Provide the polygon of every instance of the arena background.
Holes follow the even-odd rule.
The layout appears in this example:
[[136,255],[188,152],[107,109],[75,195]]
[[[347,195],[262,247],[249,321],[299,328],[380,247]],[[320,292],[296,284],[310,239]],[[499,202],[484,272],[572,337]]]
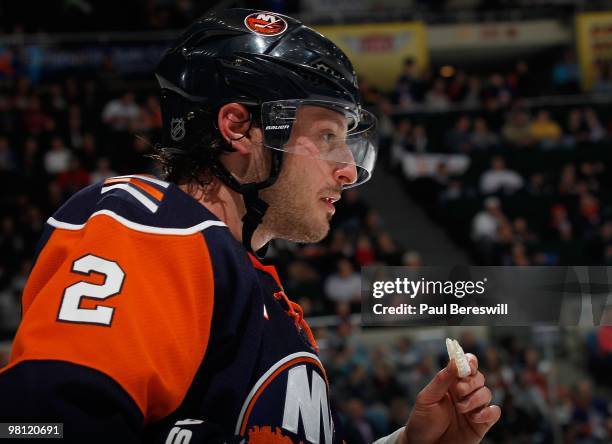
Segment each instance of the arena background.
[[156,172],[147,155],[159,139],[160,117],[152,69],[163,50],[180,29],[210,8],[245,6],[294,15],[332,38],[354,58],[366,106],[378,115],[380,123],[380,158],[372,182],[343,196],[328,239],[315,246],[276,242],[269,257],[279,268],[289,296],[301,304],[316,334],[350,443],[370,442],[404,424],[418,390],[446,363],[444,337],[453,336],[478,357],[503,416],[484,441],[492,443],[612,443],[612,330],[584,317],[575,327],[360,329],[360,267],[377,263],[393,265],[612,265],[612,2],[569,0],[286,0],[209,2],[192,0],[76,1],[0,1],[0,336],[0,364],[6,362],[20,315],[19,297],[32,264],[33,253],[45,220],[74,192],[92,182],[121,173]]

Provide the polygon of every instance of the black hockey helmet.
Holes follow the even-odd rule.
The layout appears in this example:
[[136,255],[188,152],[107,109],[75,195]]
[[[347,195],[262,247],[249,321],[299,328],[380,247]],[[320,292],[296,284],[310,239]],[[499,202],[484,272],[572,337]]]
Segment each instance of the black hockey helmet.
[[355,164],[359,176],[353,186],[369,180],[377,152],[372,137],[376,120],[368,113],[362,110],[355,72],[347,56],[328,39],[294,19],[275,13],[245,9],[229,9],[206,14],[187,29],[164,55],[157,68],[156,75],[162,90],[161,105],[163,124],[163,146],[175,150],[186,150],[198,142],[205,120],[216,119],[216,111],[225,104],[235,102],[243,104],[261,119],[265,146],[272,149],[272,164],[269,179],[258,183],[240,184],[218,161],[212,171],[230,187],[244,196],[247,213],[244,218],[243,243],[251,252],[251,236],[263,217],[268,205],[257,197],[258,190],[273,185],[277,178],[282,164],[283,151],[293,151],[286,145],[300,105],[309,104],[328,107],[346,114],[349,124],[349,132],[342,146],[350,148],[350,154],[345,148],[342,155],[335,153],[318,156],[325,159]]

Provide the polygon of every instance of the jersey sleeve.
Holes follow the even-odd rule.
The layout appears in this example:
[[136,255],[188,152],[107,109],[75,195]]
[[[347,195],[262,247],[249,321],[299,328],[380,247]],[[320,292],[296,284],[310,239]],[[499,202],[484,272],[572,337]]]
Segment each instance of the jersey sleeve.
[[[55,226],[39,256],[23,294],[23,319],[16,336],[10,361],[0,375],[0,390],[14,398],[27,391],[32,406],[67,403],[73,408],[92,409],[99,403],[107,406],[107,412],[117,408],[126,412],[125,422],[147,424],[166,417],[180,405],[201,363],[208,345],[214,300],[214,282],[210,256],[202,233],[170,234],[153,230],[137,230],[108,215],[100,214],[81,225]],[[77,397],[79,384],[84,396]],[[44,373],[46,380],[42,385],[39,379]],[[61,415],[68,415],[64,406]],[[12,390],[3,390],[9,384]]]

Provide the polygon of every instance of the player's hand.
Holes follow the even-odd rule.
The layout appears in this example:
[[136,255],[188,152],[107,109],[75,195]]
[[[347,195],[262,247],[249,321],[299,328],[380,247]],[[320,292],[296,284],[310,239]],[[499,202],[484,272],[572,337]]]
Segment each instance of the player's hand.
[[418,395],[414,407],[404,431],[397,444],[470,444],[479,443],[487,432],[499,419],[501,415],[501,409],[494,405],[489,405],[493,394],[485,385],[484,375],[478,371],[478,360],[473,354],[466,354],[472,371],[469,377],[458,379],[455,361],[451,360]]

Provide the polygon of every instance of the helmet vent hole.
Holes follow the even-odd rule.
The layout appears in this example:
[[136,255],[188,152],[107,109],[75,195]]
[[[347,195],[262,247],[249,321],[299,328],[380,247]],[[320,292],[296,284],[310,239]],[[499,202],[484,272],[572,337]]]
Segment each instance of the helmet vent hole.
[[321,61],[319,61],[312,64],[314,68],[332,76],[338,79],[344,79],[344,77],[337,71],[332,68],[328,65]]

